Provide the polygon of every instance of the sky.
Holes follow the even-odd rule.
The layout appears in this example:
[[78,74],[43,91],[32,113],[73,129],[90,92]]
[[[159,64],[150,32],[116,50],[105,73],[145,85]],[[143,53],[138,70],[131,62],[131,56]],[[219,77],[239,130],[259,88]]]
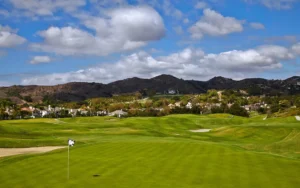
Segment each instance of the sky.
[[186,1],[174,0],[0,0],[0,86],[23,85],[53,85],[71,82],[88,82],[109,83],[114,81],[133,77],[150,78],[163,74],[168,74],[187,80],[208,80],[216,76],[221,76],[238,80],[257,77],[271,79],[285,79],[292,76],[300,76],[300,0],[190,0]]

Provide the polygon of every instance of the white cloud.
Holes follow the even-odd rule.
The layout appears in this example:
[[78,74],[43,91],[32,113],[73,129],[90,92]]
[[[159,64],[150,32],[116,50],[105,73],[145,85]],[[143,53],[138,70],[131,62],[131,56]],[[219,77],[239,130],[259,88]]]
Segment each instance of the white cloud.
[[199,21],[195,23],[192,27],[188,28],[193,38],[197,39],[201,39],[204,35],[217,36],[225,35],[236,32],[240,32],[243,31],[243,21],[235,19],[236,18],[230,17],[225,17],[219,13],[213,10],[209,9],[205,9],[203,12],[203,15]]
[[182,21],[186,24],[190,23],[189,22],[189,19],[187,18],[186,18]]
[[25,16],[30,16],[32,17],[37,15],[38,16],[49,16],[53,15],[56,11],[62,10],[68,12],[72,12],[76,11],[79,7],[85,6],[86,3],[85,0],[25,0],[9,0],[15,9],[23,11]]
[[162,74],[170,74],[179,77],[179,78],[203,80],[208,79],[214,76],[222,76],[234,78],[243,78],[255,75],[261,72],[276,69],[280,69],[282,66],[281,62],[295,58],[290,49],[279,46],[261,46],[256,48],[242,51],[243,50],[235,50],[214,54],[206,54],[200,49],[187,48],[167,56],[154,57],[145,52],[132,53],[132,55],[126,56],[114,63],[103,63],[97,66],[72,72],[50,74],[41,76],[31,77],[22,80],[22,84],[34,84],[51,85],[76,81],[99,82],[106,83],[135,76],[145,78],[150,78]]
[[284,10],[291,9],[295,3],[300,2],[297,0],[244,0],[245,2],[252,3],[259,3],[267,7],[267,8],[280,10]]
[[183,17],[183,13],[178,9],[174,7],[174,5],[169,1],[171,0],[164,0],[161,5],[162,8],[165,14],[165,15],[175,17],[177,19],[181,19]]
[[293,45],[292,48],[293,52],[297,54],[298,55],[300,55],[300,43]]
[[259,29],[257,30],[261,29],[265,29],[265,26],[263,24],[255,22],[251,22],[253,23],[250,23],[250,26],[255,29]]
[[51,62],[53,60],[48,56],[34,56],[30,61],[31,64],[34,64],[47,63]]
[[208,4],[207,3],[203,1],[200,1],[196,3],[195,8],[198,9],[203,9],[208,8]]
[[265,45],[257,48],[257,50],[261,55],[272,58],[273,59],[286,60],[295,58],[294,57],[294,55],[292,51],[291,50],[281,46],[273,45]]
[[182,35],[184,32],[182,27],[181,26],[177,26],[173,28],[175,32],[179,35]]
[[23,44],[26,40],[26,39],[16,34],[17,32],[17,30],[14,30],[7,26],[1,26],[0,24],[0,48],[9,48],[17,46]]
[[95,31],[95,35],[83,30],[71,27],[65,27],[61,28],[55,27],[50,27],[48,30],[40,31],[39,35],[44,38],[44,43],[36,43],[31,46],[33,49],[48,52],[52,52],[64,55],[95,55],[102,56],[117,52],[127,51],[138,48],[147,44],[147,42],[161,39],[165,34],[165,29],[163,21],[159,14],[152,8],[142,6],[144,7],[125,7],[113,9],[110,11],[106,12],[106,17],[96,17],[85,15],[80,15],[78,16],[86,27]]
[[0,25],[0,31],[4,32],[17,33],[18,30],[17,29],[13,29],[8,26],[4,26]]

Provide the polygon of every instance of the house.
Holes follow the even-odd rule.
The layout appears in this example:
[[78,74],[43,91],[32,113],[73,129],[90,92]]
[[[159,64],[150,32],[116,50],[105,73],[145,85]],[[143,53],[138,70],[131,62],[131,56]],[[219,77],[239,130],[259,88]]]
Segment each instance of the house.
[[77,113],[78,109],[69,109],[69,114],[73,116],[75,116]]
[[42,114],[40,109],[34,109],[32,113],[32,118],[41,117],[42,117]]
[[169,94],[173,95],[176,94],[176,91],[172,89],[169,89],[168,91],[168,95]]
[[181,106],[181,102],[176,102],[175,105],[176,107],[180,107]]
[[191,109],[192,109],[192,103],[190,102],[188,102],[186,106],[186,108]]
[[174,104],[170,104],[167,106],[171,109],[174,109],[176,106]]
[[244,105],[246,106],[242,106],[246,111],[250,111],[251,109],[251,105]]
[[97,117],[98,116],[101,115],[99,116],[103,115],[107,115],[107,111],[103,110],[104,111],[99,111],[95,112],[97,113]]
[[80,110],[81,115],[87,115],[89,111],[85,110]]
[[229,103],[227,105],[229,109],[233,104],[231,103]]
[[128,115],[128,113],[123,111],[124,110],[117,110],[108,114],[110,115],[108,116],[118,116],[119,117]]
[[34,111],[30,108],[28,107],[25,107],[21,108],[21,111],[24,111],[30,112]]
[[6,108],[5,113],[9,114],[7,115],[12,115],[13,111],[12,109],[8,108]]
[[52,110],[51,105],[48,105],[48,109],[46,110],[50,111],[54,110],[53,109]]
[[64,108],[59,107],[55,107],[54,110],[56,112],[58,112],[62,110]]
[[163,111],[165,109],[161,108],[153,108],[154,110],[159,111]]
[[221,107],[221,103],[215,103],[211,105],[213,106],[211,107]]
[[43,117],[49,115],[50,113],[46,110],[42,110],[40,111],[41,113],[42,118]]

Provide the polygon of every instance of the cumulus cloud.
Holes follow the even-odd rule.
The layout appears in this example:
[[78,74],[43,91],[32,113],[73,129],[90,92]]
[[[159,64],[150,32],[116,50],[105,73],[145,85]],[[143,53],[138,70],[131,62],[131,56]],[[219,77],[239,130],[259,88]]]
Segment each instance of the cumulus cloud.
[[48,56],[34,56],[30,61],[31,64],[34,64],[47,63],[51,62],[53,60]]
[[4,26],[0,25],[0,48],[9,48],[17,46],[23,44],[26,40],[26,39],[16,34],[17,32],[17,30],[15,30],[7,26]]
[[261,29],[265,29],[265,26],[263,24],[255,22],[251,22],[253,23],[250,23],[250,25],[252,28],[260,30]]
[[293,52],[299,55],[300,55],[300,43],[293,45],[292,48]]
[[68,12],[72,12],[76,11],[79,7],[85,6],[86,2],[85,0],[25,0],[9,0],[13,7],[17,9],[18,10],[24,11],[24,15],[31,16],[49,16],[53,15],[56,11],[62,10]]
[[203,15],[201,19],[192,26],[189,29],[190,34],[191,32],[192,38],[199,39],[201,39],[204,35],[217,36],[225,35],[236,32],[240,32],[243,31],[243,21],[235,19],[236,18],[230,17],[225,17],[219,13],[213,10],[209,9],[205,9],[203,12]]
[[208,79],[214,76],[222,76],[234,78],[242,78],[254,75],[259,72],[282,68],[281,62],[296,58],[292,51],[292,50],[281,46],[269,45],[246,50],[235,50],[214,54],[213,53],[205,54],[201,49],[187,48],[181,51],[164,56],[155,57],[145,52],[134,53],[128,56],[123,57],[118,61],[114,63],[103,63],[97,66],[72,72],[50,74],[41,76],[32,77],[28,77],[22,80],[22,84],[33,84],[46,85],[59,84],[74,81],[97,82],[107,83],[117,80],[135,76],[144,78],[148,78],[162,74],[169,74],[186,79],[194,79],[203,80]]
[[196,3],[195,8],[197,9],[201,9],[208,8],[208,4],[207,3],[203,1],[200,1]]
[[59,27],[51,27],[46,30],[37,33],[44,39],[44,43],[36,43],[31,45],[32,49],[48,52],[52,52],[63,55],[95,55],[102,56],[117,52],[127,51],[138,48],[147,44],[147,42],[161,39],[165,34],[165,29],[163,21],[159,14],[151,7],[141,6],[143,7],[127,7],[117,8],[110,11],[106,12],[106,17],[96,17],[84,15],[78,15],[84,25],[95,32],[95,34],[77,28],[69,27],[57,28]]
[[267,8],[280,10],[284,10],[291,9],[295,3],[300,2],[297,0],[244,0],[245,2],[252,3],[259,3],[267,7]]

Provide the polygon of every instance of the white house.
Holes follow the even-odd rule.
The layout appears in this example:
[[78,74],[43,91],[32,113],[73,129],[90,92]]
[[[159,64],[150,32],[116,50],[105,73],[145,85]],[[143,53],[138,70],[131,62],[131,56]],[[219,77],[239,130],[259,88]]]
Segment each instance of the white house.
[[108,114],[110,115],[108,116],[118,116],[119,117],[128,115],[128,113],[123,111],[124,110],[117,110]]
[[97,116],[102,115],[107,115],[107,111],[103,110],[105,111],[97,111]]
[[88,113],[88,111],[86,110],[80,110],[80,113],[83,115],[87,115]]
[[175,105],[176,107],[180,107],[181,106],[181,102],[176,102]]
[[191,109],[192,107],[192,103],[190,102],[188,102],[186,106],[186,108]]
[[169,94],[173,95],[176,94],[176,91],[172,89],[169,89],[168,91],[168,95]]
[[175,105],[174,104],[170,104],[167,106],[171,109],[174,109],[175,107]]
[[49,114],[50,113],[46,110],[42,110],[41,113],[42,118],[43,117]]

